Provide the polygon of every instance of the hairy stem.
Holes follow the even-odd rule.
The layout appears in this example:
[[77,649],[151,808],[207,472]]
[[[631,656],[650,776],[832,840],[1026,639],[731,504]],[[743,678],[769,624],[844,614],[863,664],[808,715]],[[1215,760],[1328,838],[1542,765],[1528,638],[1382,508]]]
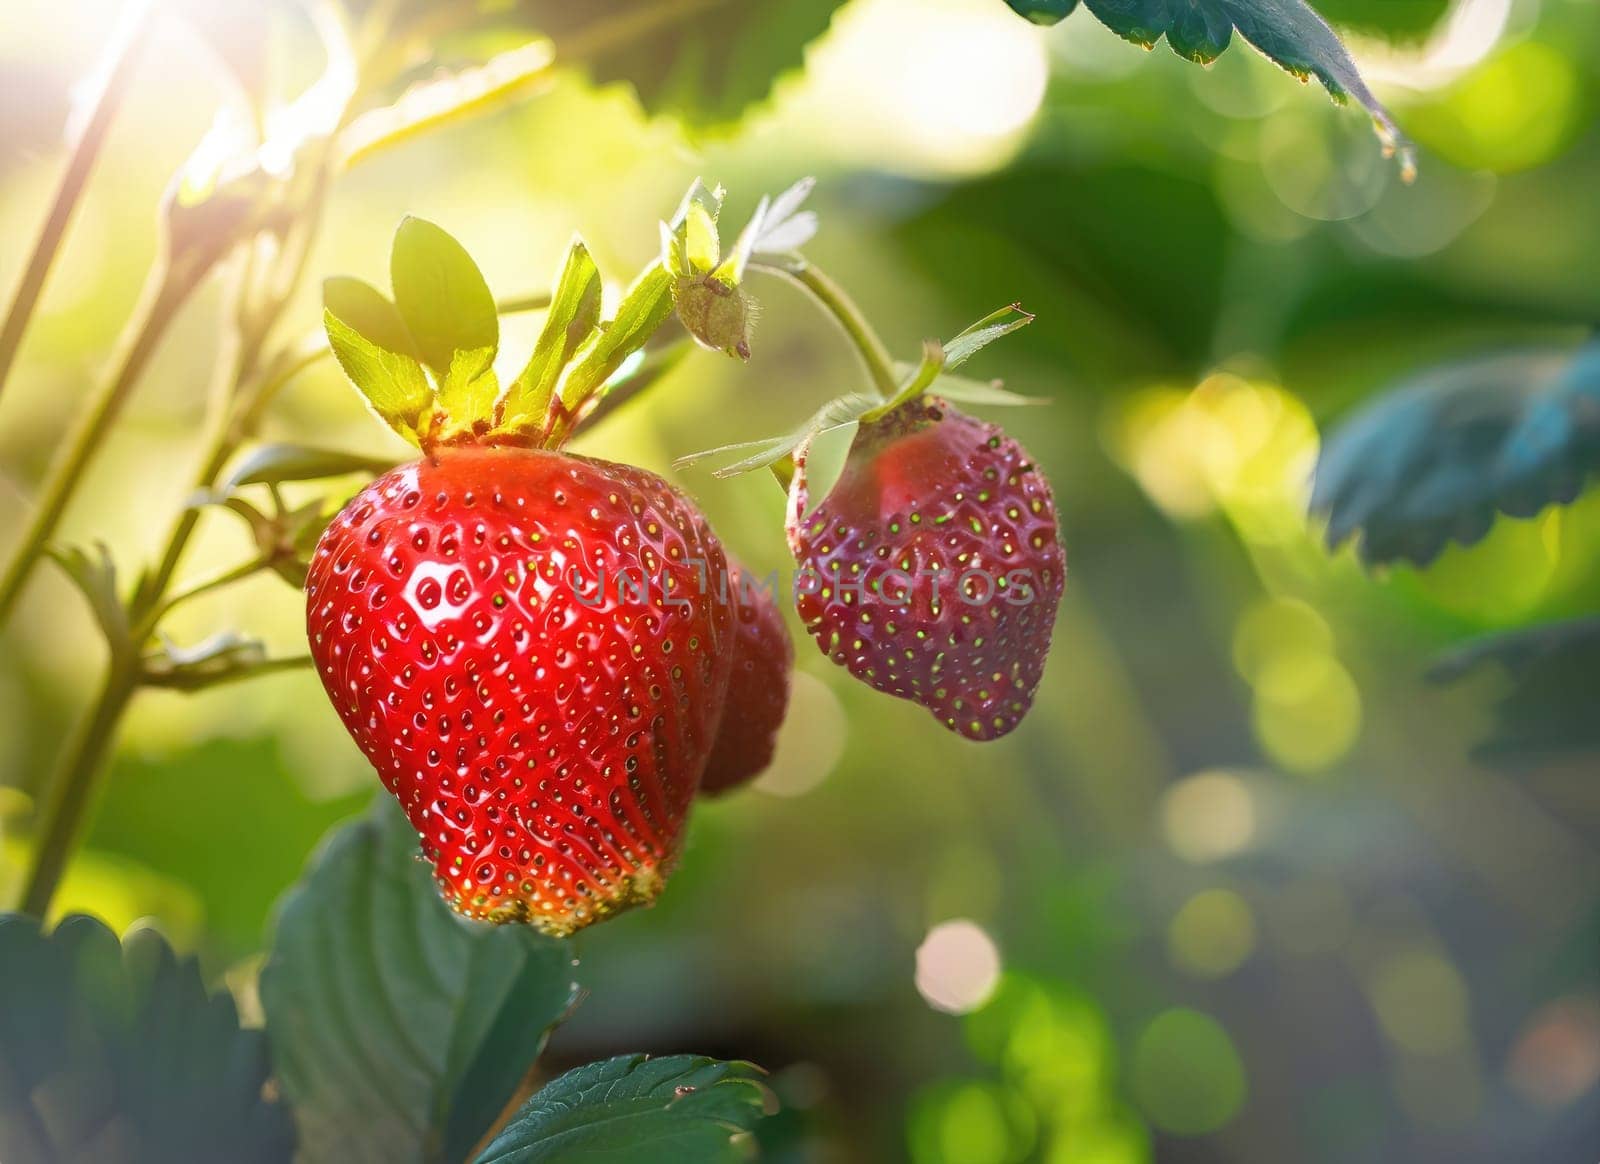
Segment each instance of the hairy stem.
[[120,356],[113,361],[114,373],[98,387],[53,461],[32,515],[0,576],[0,627],[5,624],[23,587],[57,529],[88,464],[105,439],[177,311],[199,280],[195,275],[175,276],[165,262],[159,261],[150,274],[139,306],[124,332]]
[[87,811],[95,796],[108,753],[113,746],[120,720],[138,685],[137,661],[113,659],[95,705],[76,731],[47,784],[48,795],[33,831],[38,843],[19,902],[21,910],[43,920],[68,861],[78,845]]
[[862,312],[841,287],[812,263],[790,264],[771,263],[755,260],[751,266],[786,278],[801,287],[843,330],[860,356],[878,393],[886,399],[893,397],[899,387],[892,356]]
[[153,25],[150,0],[140,0],[128,9],[120,32],[109,50],[104,79],[88,120],[80,134],[0,330],[0,392],[4,388],[34,310],[117,111],[130,86],[143,47]]

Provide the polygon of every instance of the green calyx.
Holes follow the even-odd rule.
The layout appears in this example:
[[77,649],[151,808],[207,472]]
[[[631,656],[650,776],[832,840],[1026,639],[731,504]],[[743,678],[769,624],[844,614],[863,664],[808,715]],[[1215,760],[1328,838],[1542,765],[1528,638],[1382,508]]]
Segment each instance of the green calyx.
[[904,407],[930,392],[948,401],[985,406],[1011,406],[1043,403],[1040,399],[1008,392],[999,381],[980,382],[952,373],[986,345],[1031,323],[1035,317],[1014,303],[992,313],[947,342],[926,340],[921,361],[917,365],[895,364],[898,387],[892,394],[854,393],[829,400],[798,427],[783,435],[706,450],[680,459],[676,464],[682,468],[715,457],[734,456],[714,474],[725,478],[767,468],[787,490],[794,477],[796,459],[804,456],[808,494],[815,505],[830,492],[859,442],[877,432]]
[[754,307],[740,286],[747,262],[763,243],[791,252],[815,230],[815,217],[799,208],[811,185],[808,179],[776,199],[764,199],[734,247],[724,257],[716,229],[723,196],[695,182],[670,224],[662,224],[663,254],[632,282],[609,317],[604,312],[604,283],[585,243],[573,239],[548,301],[546,318],[530,358],[518,375],[503,386],[494,366],[499,352],[499,310],[482,274],[462,245],[435,224],[407,217],[396,232],[391,255],[392,298],[360,279],[335,277],[324,285],[324,321],[329,343],[341,366],[375,413],[405,440],[426,452],[459,444],[557,448],[625,382],[636,389],[662,374],[670,362],[646,357],[645,347],[674,314],[700,345],[748,360]]

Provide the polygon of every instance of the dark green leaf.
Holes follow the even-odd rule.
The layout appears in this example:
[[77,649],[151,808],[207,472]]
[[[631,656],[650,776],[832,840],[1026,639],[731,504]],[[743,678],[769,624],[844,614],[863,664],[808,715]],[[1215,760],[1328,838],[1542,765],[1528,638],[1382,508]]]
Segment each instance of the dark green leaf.
[[396,305],[424,361],[441,379],[451,373],[458,352],[476,353],[474,365],[461,371],[469,380],[489,367],[499,346],[499,322],[494,300],[478,267],[458,241],[432,222],[408,216],[397,229],[391,254],[391,276]]
[[[1227,47],[1235,30],[1248,42],[1288,72],[1302,78],[1315,76],[1336,100],[1355,99],[1371,114],[1387,146],[1398,149],[1403,141],[1392,118],[1365,83],[1347,49],[1325,21],[1302,0],[1082,0],[1085,7],[1114,32],[1142,46],[1151,47],[1165,35],[1171,49],[1187,59],[1201,63],[1213,62]],[[1007,0],[1018,13],[1043,23],[1053,23],[1071,12],[1074,4],[1047,0]],[[1411,161],[1407,150],[1402,163],[1409,177]]]
[[418,838],[393,800],[383,795],[370,814],[338,830],[313,860],[304,881],[284,900],[260,988],[279,1079],[293,1105],[307,1161],[388,1164],[462,1161],[499,1114],[541,1049],[549,1029],[568,1012],[577,997],[570,947],[519,926],[496,927],[462,921],[442,902],[428,866],[418,859]]
[[1600,618],[1586,618],[1477,639],[1437,662],[1428,675],[1434,682],[1455,682],[1470,672],[1497,665],[1511,684],[1498,703],[1495,727],[1488,740],[1477,748],[1478,755],[1494,760],[1508,760],[1521,757],[1600,750],[1600,720],[1594,715],[1593,692],[1600,688]]
[[564,1074],[532,1097],[478,1159],[475,1164],[659,1164],[670,1161],[716,1164],[749,1160],[753,1150],[750,1133],[764,1115],[769,1095],[758,1068],[685,1055],[653,1059],[640,1055],[627,1055],[587,1065]]
[[224,494],[240,487],[255,484],[278,484],[283,482],[313,480],[355,473],[382,473],[393,467],[394,461],[341,451],[288,443],[271,443],[256,447],[238,461],[218,488]]
[[46,937],[34,919],[11,914],[0,916],[0,1158],[8,1164],[60,1164],[65,1161],[104,1161],[108,1164],[173,1164],[191,1161],[227,1161],[231,1164],[286,1164],[292,1158],[293,1132],[288,1113],[263,1096],[270,1072],[264,1033],[240,1029],[232,998],[225,992],[207,994],[194,959],[179,959],[154,930],[132,931],[122,943],[97,920],[71,916]]
[[1497,353],[1434,368],[1380,396],[1326,438],[1318,463],[1311,511],[1326,516],[1328,545],[1335,546],[1360,533],[1362,558],[1374,564],[1404,559],[1423,565],[1433,560],[1450,540],[1472,545],[1489,531],[1496,511],[1529,518],[1551,504],[1570,504],[1600,467],[1600,341],[1573,354],[1557,349],[1531,349]]
[[586,246],[577,238],[571,244],[544,323],[528,365],[511,386],[502,405],[503,423],[510,428],[541,425],[560,375],[600,321],[603,287],[599,272]]
[[765,100],[778,78],[802,65],[807,44],[821,36],[845,0],[710,0],[690,6],[674,0],[519,0],[518,9],[533,25],[554,37],[559,54],[581,52],[588,37],[601,42],[601,31],[627,27],[636,31],[631,37],[611,36],[584,57],[598,82],[624,81],[633,87],[647,113],[674,115],[695,129],[723,126],[736,121],[750,105]]

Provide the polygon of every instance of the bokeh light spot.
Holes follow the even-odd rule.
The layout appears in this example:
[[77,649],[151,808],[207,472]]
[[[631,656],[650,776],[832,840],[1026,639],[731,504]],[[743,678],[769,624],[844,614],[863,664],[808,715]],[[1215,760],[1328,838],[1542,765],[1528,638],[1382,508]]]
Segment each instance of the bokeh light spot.
[[1224,889],[1213,889],[1195,895],[1174,916],[1168,930],[1168,948],[1174,964],[1184,971],[1201,978],[1220,978],[1235,971],[1253,952],[1256,942],[1255,918],[1250,906],[1238,893]]
[[1177,1008],[1162,1012],[1143,1029],[1135,1046],[1132,1065],[1132,1085],[1139,1105],[1154,1125],[1175,1136],[1204,1135],[1226,1126],[1242,1109],[1249,1090],[1242,1062],[1226,1030],[1211,1017],[1193,1010]]
[[1246,850],[1255,838],[1257,821],[1253,797],[1245,783],[1238,776],[1222,771],[1208,771],[1191,776],[1171,786],[1162,797],[1160,812],[1163,833],[1170,848],[1181,858],[1196,863],[1221,860]]
[[1537,1011],[1520,1033],[1511,1053],[1506,1072],[1509,1083],[1518,1093],[1541,1108],[1556,1109],[1571,1103],[1600,1084],[1600,1002],[1590,996],[1561,998]]
[[1369,992],[1383,1032],[1400,1047],[1419,1055],[1438,1055],[1458,1049],[1467,1043],[1467,989],[1455,967],[1438,955],[1423,949],[1409,949],[1381,963],[1370,978]]
[[916,952],[915,985],[920,994],[933,1008],[953,1014],[964,1014],[982,1006],[993,993],[1000,977],[1001,963],[999,952],[993,941],[982,928],[970,920],[958,919],[939,924],[930,930]]

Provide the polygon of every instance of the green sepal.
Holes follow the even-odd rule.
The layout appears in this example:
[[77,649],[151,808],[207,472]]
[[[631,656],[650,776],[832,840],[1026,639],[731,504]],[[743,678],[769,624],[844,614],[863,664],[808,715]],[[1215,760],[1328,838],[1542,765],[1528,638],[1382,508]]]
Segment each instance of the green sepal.
[[[395,302],[424,362],[441,380],[452,375],[464,376],[468,383],[490,366],[499,347],[499,322],[494,300],[481,272],[462,245],[436,224],[409,216],[397,228],[391,253],[391,277]],[[470,418],[457,416],[454,422],[465,426]]]
[[325,307],[324,324],[331,349],[345,374],[356,386],[373,412],[404,439],[419,447],[434,404],[434,391],[420,363],[412,356],[383,347],[340,318],[331,307]]
[[582,239],[572,240],[548,312],[528,365],[511,385],[500,405],[498,428],[514,431],[531,431],[542,425],[560,376],[600,322],[604,287],[595,263]]
[[729,478],[760,469],[766,469],[791,456],[821,433],[856,424],[868,413],[882,405],[883,401],[874,395],[862,393],[843,396],[827,402],[797,428],[781,436],[726,445],[687,455],[675,461],[675,467],[686,468],[711,458],[727,454],[741,453],[745,455],[715,471],[714,477]]
[[614,318],[593,332],[578,350],[560,377],[556,393],[563,413],[570,417],[620,369],[629,356],[642,349],[650,338],[673,311],[672,277],[660,263],[648,267],[626,292]]
[[1036,316],[1023,310],[1019,304],[1013,303],[990,314],[972,325],[943,345],[945,354],[944,371],[954,371],[985,346],[1032,323]]
[[493,421],[500,383],[493,369],[485,364],[485,349],[457,350],[449,371],[440,383],[437,400],[442,416],[438,417],[438,436],[447,437],[458,434],[486,431]]

